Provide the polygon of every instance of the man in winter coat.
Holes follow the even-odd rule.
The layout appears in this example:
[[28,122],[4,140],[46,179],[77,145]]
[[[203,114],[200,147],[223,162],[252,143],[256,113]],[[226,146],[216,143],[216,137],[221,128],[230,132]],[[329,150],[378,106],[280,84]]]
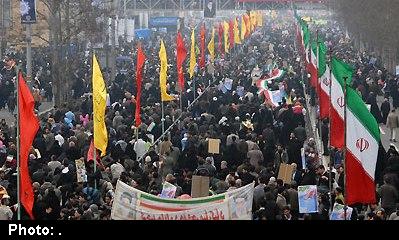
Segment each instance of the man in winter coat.
[[395,109],[393,109],[388,115],[386,123],[387,128],[389,128],[391,134],[390,141],[392,141],[396,142],[396,128],[398,128],[399,124],[399,119],[395,112]]

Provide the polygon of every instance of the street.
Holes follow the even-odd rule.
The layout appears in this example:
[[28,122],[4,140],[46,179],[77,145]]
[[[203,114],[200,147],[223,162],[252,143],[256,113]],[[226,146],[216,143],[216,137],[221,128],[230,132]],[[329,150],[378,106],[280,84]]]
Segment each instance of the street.
[[[5,119],[7,124],[10,126],[14,126],[15,124],[15,115],[17,111],[17,109],[15,109],[12,115],[8,109],[1,109],[0,112],[0,119]],[[39,115],[41,115],[49,111],[53,108],[53,106],[52,102],[42,102],[39,108]]]

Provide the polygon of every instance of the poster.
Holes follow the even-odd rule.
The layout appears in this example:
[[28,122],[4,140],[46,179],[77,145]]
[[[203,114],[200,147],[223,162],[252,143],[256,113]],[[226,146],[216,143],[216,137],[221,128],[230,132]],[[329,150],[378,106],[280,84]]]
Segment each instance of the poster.
[[116,188],[111,214],[111,218],[115,220],[147,220],[151,219],[156,220],[197,220],[201,219],[208,220],[238,220],[236,219],[249,220],[252,218],[252,203],[253,199],[254,183],[226,193],[207,197],[188,199],[171,199],[161,198],[138,190],[118,180]]
[[162,198],[174,198],[175,196],[177,187],[172,184],[168,182],[164,182],[163,184],[163,188],[160,196]]
[[[345,216],[344,205],[335,203],[333,209],[333,210],[330,216],[330,220],[345,220]],[[353,213],[353,208],[349,207],[346,207],[348,208],[346,212],[346,220],[350,220],[351,219],[352,211]]]
[[36,4],[35,0],[20,0],[20,5],[21,23],[24,24],[31,24],[36,23]]
[[220,150],[219,148],[220,146],[220,139],[208,139],[208,152],[211,153],[215,154],[219,154]]
[[79,160],[75,160],[76,170],[77,177],[77,181],[78,183],[87,182],[87,177],[86,170],[85,166],[84,161],[83,159],[77,159]]
[[278,174],[278,179],[284,180],[282,181],[285,183],[290,184],[292,179],[293,171],[294,170],[292,165],[286,164],[281,162]]
[[199,176],[193,175],[192,177],[191,198],[205,197],[209,196],[209,177]]
[[216,14],[216,0],[205,0],[204,13],[204,18],[215,18]]
[[299,213],[317,213],[318,211],[318,203],[317,186],[315,185],[308,185],[304,186],[298,186],[298,195],[299,209]]

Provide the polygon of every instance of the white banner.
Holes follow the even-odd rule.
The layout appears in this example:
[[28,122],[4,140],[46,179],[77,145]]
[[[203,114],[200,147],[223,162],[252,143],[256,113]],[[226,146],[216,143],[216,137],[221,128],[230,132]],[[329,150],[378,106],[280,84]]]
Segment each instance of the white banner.
[[248,220],[252,219],[252,207],[254,183],[227,193],[202,198],[184,199],[167,199],[158,197],[138,190],[118,180],[111,214],[111,218],[117,220],[239,220]]

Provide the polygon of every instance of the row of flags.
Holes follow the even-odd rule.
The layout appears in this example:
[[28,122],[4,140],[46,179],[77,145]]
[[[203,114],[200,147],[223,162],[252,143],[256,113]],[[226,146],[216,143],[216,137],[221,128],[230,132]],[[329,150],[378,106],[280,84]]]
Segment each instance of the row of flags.
[[380,132],[378,124],[375,118],[369,111],[366,105],[359,94],[351,86],[352,78],[354,71],[352,67],[343,61],[334,56],[331,57],[329,65],[327,62],[327,55],[328,51],[324,42],[318,37],[312,41],[308,25],[294,10],[295,17],[297,28],[297,38],[300,44],[301,49],[305,56],[308,72],[311,74],[310,85],[316,89],[320,104],[320,119],[330,118],[330,144],[331,146],[345,151],[345,203],[349,205],[358,203],[369,204],[376,202],[375,189],[375,175],[380,143]]
[[[21,73],[18,74],[18,101],[20,140],[20,146],[19,150],[20,160],[19,176],[21,181],[19,188],[20,197],[19,201],[26,210],[29,216],[33,219],[33,211],[34,197],[31,179],[29,174],[28,161],[28,155],[34,139],[39,128],[39,122],[34,112],[34,99]],[[106,150],[108,143],[108,135],[105,123],[105,119],[107,92],[106,85],[99,64],[95,55],[93,54],[92,68],[93,102],[93,140],[91,144],[87,159],[92,160],[96,159],[98,163],[97,148],[100,152],[101,157],[106,155]],[[241,33],[238,26],[240,19],[236,18],[219,25],[219,48],[221,56],[226,53],[236,44],[240,44],[259,26],[263,26],[263,17],[260,11],[252,11],[248,14],[244,14],[241,18]],[[136,82],[137,86],[135,118],[135,125],[138,127],[141,123],[140,113],[141,103],[142,73],[146,58],[140,43],[137,49]],[[160,72],[160,92],[162,102],[174,100],[174,97],[167,93],[167,80],[168,64],[166,48],[162,39],[159,53],[159,57],[161,65]],[[181,33],[177,34],[177,55],[178,83],[182,91],[184,88],[184,71],[183,66],[187,56],[187,50]],[[191,35],[191,42],[189,72],[190,78],[193,78],[195,69],[197,65],[196,46],[196,38],[194,28]],[[204,23],[200,30],[200,53],[198,65],[201,69],[205,68],[206,62],[205,54],[206,40],[206,31]],[[211,32],[211,38],[207,46],[208,51],[212,63],[215,59],[216,55],[215,46],[215,27]],[[225,50],[221,48],[224,36]]]

